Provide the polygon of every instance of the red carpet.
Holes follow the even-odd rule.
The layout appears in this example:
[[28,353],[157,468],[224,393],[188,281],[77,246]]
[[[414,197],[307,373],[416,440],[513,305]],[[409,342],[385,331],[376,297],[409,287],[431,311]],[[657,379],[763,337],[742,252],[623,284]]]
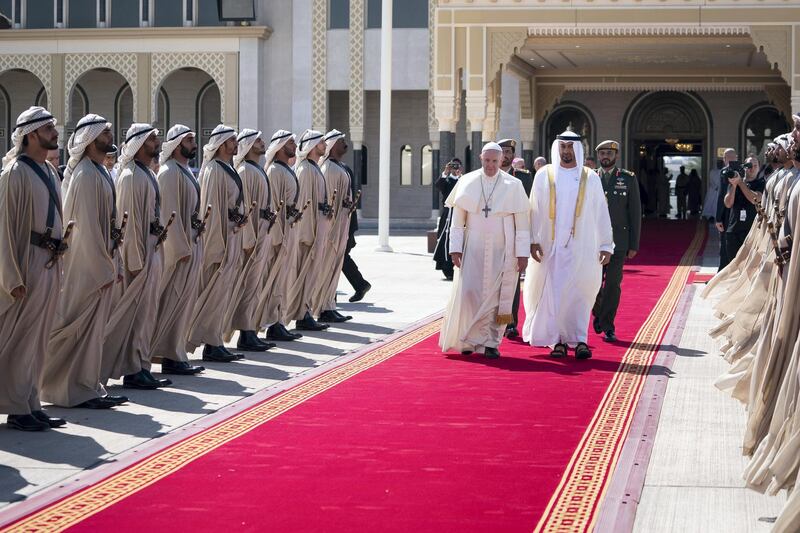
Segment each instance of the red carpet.
[[[501,347],[504,357],[494,363],[475,357],[441,354],[437,347],[438,320],[345,365],[245,412],[17,523],[12,527],[126,532],[181,531],[530,531],[538,526],[542,530],[581,530],[588,528],[627,428],[624,421],[633,413],[636,385],[647,372],[647,362],[630,363],[633,352],[652,357],[674,307],[676,283],[682,287],[702,240],[692,223],[652,221],[645,224],[642,252],[626,269],[617,329],[619,338],[638,341],[607,345],[593,335],[594,360],[557,362],[525,344],[505,341]],[[665,310],[649,319],[652,308]]]

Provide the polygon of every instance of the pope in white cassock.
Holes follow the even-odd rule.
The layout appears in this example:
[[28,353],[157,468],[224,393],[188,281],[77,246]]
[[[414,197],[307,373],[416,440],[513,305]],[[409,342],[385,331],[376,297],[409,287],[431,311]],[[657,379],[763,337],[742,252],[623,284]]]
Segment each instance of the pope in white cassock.
[[502,148],[496,143],[490,142],[483,147],[481,155],[482,168],[462,176],[445,202],[451,211],[449,251],[457,271],[441,331],[439,344],[443,351],[458,350],[465,354],[476,352],[493,359],[500,356],[498,349],[506,324],[512,321],[511,309],[519,272],[525,268],[529,254],[530,237],[529,204],[521,181],[501,170]]
[[530,199],[531,209],[531,255],[533,259],[526,272],[524,295],[526,316],[522,338],[533,346],[552,346],[551,356],[558,358],[566,356],[568,346],[574,346],[577,359],[589,359],[592,354],[586,342],[590,313],[602,281],[602,266],[608,263],[614,248],[612,228],[606,199],[600,178],[593,170],[583,166],[584,156],[580,136],[568,130],[557,137],[552,146],[550,164],[543,167],[536,173]]

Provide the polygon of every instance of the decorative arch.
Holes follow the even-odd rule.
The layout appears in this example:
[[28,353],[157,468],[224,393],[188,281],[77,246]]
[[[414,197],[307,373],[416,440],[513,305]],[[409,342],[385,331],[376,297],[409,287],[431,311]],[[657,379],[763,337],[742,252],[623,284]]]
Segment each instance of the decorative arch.
[[753,105],[743,113],[742,117],[739,123],[739,141],[738,152],[741,158],[747,157],[748,151],[748,126],[752,126],[751,121],[756,119],[763,124],[765,122],[771,122],[774,126],[769,134],[765,128],[762,132],[763,138],[759,140],[765,141],[762,146],[757,147],[758,152],[757,155],[763,155],[764,149],[764,145],[770,140],[780,134],[792,129],[785,116],[777,107],[765,101]]
[[52,90],[51,81],[52,67],[51,56],[48,54],[5,54],[0,56],[0,74],[9,70],[24,70],[31,73],[40,81],[47,95],[48,102],[52,101]]
[[34,103],[35,101],[34,105],[39,106],[41,106],[43,98],[44,97],[46,96],[46,92],[43,86],[36,95],[35,98]]
[[[546,116],[542,130],[544,135],[539,137],[544,139],[544,144],[541,148],[541,153],[549,154],[549,148],[556,136],[565,130],[570,124],[572,117],[583,118],[584,122],[581,124],[572,124],[575,132],[586,136],[584,140],[584,153],[588,156],[596,145],[596,132],[597,130],[596,121],[593,114],[587,107],[580,103],[575,101],[564,101],[555,106]],[[567,124],[563,124],[561,119],[566,119]]]
[[115,130],[114,136],[118,144],[121,145],[124,139],[122,132],[124,128],[128,127],[128,125],[122,123],[121,102],[122,98],[126,91],[131,91],[129,84],[126,83],[119,89],[115,95],[114,102],[114,114],[113,125],[116,131]]
[[[206,140],[202,130],[203,120],[203,101],[209,89],[216,86],[216,82],[214,80],[210,80],[204,84],[199,91],[195,103],[195,130],[197,133],[198,145],[202,146]],[[223,110],[221,106],[220,113],[222,119]]]
[[[645,138],[656,139],[663,138],[667,132],[675,136],[694,136],[703,139],[703,157],[707,170],[712,167],[713,145],[713,122],[711,113],[703,99],[693,91],[645,91],[635,97],[623,116],[623,134],[622,145],[625,149],[623,159],[624,165],[631,166],[634,160],[633,154],[638,153],[637,147],[633,145],[635,141]],[[656,124],[645,125],[646,122],[660,122],[661,128]]]
[[11,145],[11,132],[12,124],[11,109],[10,96],[4,86],[0,84],[0,97],[2,97],[4,105],[5,121],[2,125],[5,130],[5,146],[0,147],[0,149],[4,152],[10,149]]
[[170,74],[182,68],[195,68],[204,72],[216,83],[220,93],[221,117],[224,123],[226,119],[225,114],[226,86],[225,81],[225,54],[214,52],[199,52],[195,53],[188,52],[184,53],[153,53],[151,59],[151,84],[150,89],[152,116],[154,122],[156,118],[157,100],[160,87]]
[[66,54],[64,59],[65,77],[64,85],[65,89],[65,122],[70,121],[70,102],[73,88],[80,77],[88,71],[100,68],[106,68],[115,71],[125,79],[130,87],[133,97],[133,116],[137,117],[137,58],[135,53],[109,53],[105,54]]

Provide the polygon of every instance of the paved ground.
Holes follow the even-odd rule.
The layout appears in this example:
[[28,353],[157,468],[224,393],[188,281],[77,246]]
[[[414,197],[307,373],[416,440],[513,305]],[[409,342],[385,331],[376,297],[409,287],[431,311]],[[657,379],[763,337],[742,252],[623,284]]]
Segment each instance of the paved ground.
[[[747,460],[741,454],[741,443],[744,432],[745,413],[742,404],[716,389],[712,383],[730,367],[719,355],[718,344],[706,334],[717,322],[712,313],[710,302],[699,297],[701,286],[697,285],[691,300],[691,305],[669,378],[654,445],[636,518],[634,531],[644,533],[677,532],[722,532],[729,533],[769,531],[771,524],[763,519],[778,516],[786,496],[768,497],[745,488],[742,476]],[[701,273],[716,273],[718,242],[713,232],[704,258]]]
[[157,391],[134,391],[112,386],[110,393],[129,395],[131,404],[109,411],[50,408],[51,413],[65,418],[71,423],[61,430],[30,434],[7,430],[0,425],[0,508],[68,479],[77,473],[117,459],[120,454],[182,428],[254,393],[272,387],[283,387],[305,373],[322,367],[345,354],[443,309],[450,286],[433,267],[432,259],[426,252],[426,238],[421,236],[396,236],[390,242],[396,253],[376,253],[377,237],[360,236],[352,255],[374,287],[361,304],[345,303],[353,289],[344,280],[340,288],[341,309],[354,316],[353,321],[291,343],[281,343],[278,348],[262,354],[249,354],[246,360],[228,364],[203,363],[208,371],[197,377],[171,376],[175,386]]
[[[374,287],[363,304],[344,304],[340,306],[355,317],[352,322],[294,343],[284,343],[267,354],[251,354],[246,361],[229,364],[211,364],[201,377],[174,378],[175,387],[157,391],[113,390],[131,396],[132,404],[107,412],[51,409],[71,422],[66,429],[38,434],[26,434],[0,429],[0,507],[72,478],[75,474],[127,456],[139,446],[165,441],[191,426],[213,418],[215,412],[264,389],[284,387],[352,351],[442,309],[450,287],[433,268],[424,237],[405,234],[392,238],[393,254],[375,253],[376,236],[361,236],[353,255]],[[769,523],[759,519],[778,515],[784,498],[769,498],[744,489],[741,475],[746,463],[738,447],[743,433],[744,413],[741,405],[713,387],[713,380],[728,367],[706,332],[714,323],[709,304],[694,293],[691,299],[688,318],[675,350],[677,356],[672,367],[634,528],[638,532],[694,531],[731,533],[769,530]],[[712,240],[704,260],[704,271],[714,272],[716,242]],[[343,302],[352,291],[345,281],[340,287]]]

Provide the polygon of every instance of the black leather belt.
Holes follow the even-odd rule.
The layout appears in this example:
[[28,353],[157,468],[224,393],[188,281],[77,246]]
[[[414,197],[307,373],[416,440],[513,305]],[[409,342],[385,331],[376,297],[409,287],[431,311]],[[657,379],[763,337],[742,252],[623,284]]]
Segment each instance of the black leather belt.
[[325,201],[326,202],[319,202],[318,204],[318,208],[321,213],[327,216],[329,216],[332,212],[332,206]]
[[240,226],[245,224],[247,220],[247,216],[239,212],[238,208],[228,208],[228,219],[236,224]]
[[191,225],[192,229],[197,230],[202,230],[204,228],[204,224],[202,220],[201,221],[197,214],[196,212],[191,215]]
[[51,237],[51,230],[47,229],[44,233],[33,232],[33,230],[30,235],[30,244],[51,251],[57,250],[61,247],[62,241],[61,239],[55,239]]

